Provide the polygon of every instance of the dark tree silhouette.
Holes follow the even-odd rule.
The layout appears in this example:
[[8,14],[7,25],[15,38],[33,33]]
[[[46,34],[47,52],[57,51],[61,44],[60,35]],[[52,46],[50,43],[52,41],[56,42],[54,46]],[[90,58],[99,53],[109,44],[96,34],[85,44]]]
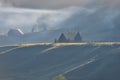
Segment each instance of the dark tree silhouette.
[[64,34],[65,33],[62,33],[59,38],[58,41],[59,42],[67,42],[67,40]]
[[82,40],[82,38],[79,32],[78,31],[74,39],[75,42],[81,42]]

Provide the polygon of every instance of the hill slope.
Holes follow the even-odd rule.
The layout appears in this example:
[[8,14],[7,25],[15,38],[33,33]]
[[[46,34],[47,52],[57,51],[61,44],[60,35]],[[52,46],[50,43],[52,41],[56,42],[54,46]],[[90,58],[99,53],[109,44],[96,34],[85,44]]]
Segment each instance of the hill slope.
[[62,75],[68,80],[120,80],[120,75],[119,77],[120,71],[120,63],[119,65],[120,57],[120,43],[94,43],[90,44],[86,43],[63,43],[51,44],[47,43],[49,44],[28,45],[22,45],[12,46],[0,47],[0,79],[3,80],[51,80],[60,75]]

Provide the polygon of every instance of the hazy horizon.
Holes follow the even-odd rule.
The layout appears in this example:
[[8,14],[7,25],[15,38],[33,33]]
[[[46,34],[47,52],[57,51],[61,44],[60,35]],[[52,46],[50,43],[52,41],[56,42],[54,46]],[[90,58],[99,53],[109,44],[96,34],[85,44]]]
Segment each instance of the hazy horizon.
[[[26,0],[1,0],[0,17],[0,25],[1,23],[0,29],[0,33],[5,33],[5,34],[10,30],[8,29],[15,28],[13,29],[20,28],[24,33],[31,32],[31,31],[33,27],[38,26],[40,30],[40,31],[44,31],[46,32],[50,30],[56,30],[62,32],[61,29],[69,29],[78,31],[82,33],[82,34],[85,38],[85,40],[101,40],[101,39],[105,40],[110,38],[114,39],[114,37],[119,36],[119,17],[120,13],[119,4],[120,1],[114,0],[100,0],[102,1],[94,0],[89,0],[81,1],[83,0],[78,0],[72,1],[74,0],[69,1],[69,0],[62,1],[58,1],[52,0],[48,2],[47,0],[43,1],[44,0],[34,0],[36,1],[28,0],[30,1]],[[48,37],[47,35],[46,33],[46,37]]]

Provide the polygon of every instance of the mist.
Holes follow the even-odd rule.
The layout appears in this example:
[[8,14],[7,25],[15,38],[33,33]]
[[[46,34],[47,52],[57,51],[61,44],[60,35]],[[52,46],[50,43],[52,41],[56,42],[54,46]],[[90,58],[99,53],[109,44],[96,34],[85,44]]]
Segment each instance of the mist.
[[[48,6],[53,5],[50,3],[45,7],[41,5],[41,6],[34,5],[34,2],[33,5],[37,7],[30,6],[32,7],[30,7],[26,6],[30,3],[31,4],[32,2],[27,3],[27,0],[25,0],[26,2],[26,4],[22,4],[23,1],[15,0],[17,1],[12,0],[12,1],[5,2],[7,3],[7,5],[3,5],[6,3],[4,2],[2,2],[1,12],[0,15],[1,16],[0,21],[1,25],[0,30],[1,33],[7,33],[7,31],[11,28],[20,28],[23,32],[28,33],[26,32],[31,32],[31,29],[36,26],[39,26],[41,30],[40,31],[59,30],[63,29],[78,31],[82,33],[84,40],[91,40],[89,41],[98,40],[107,40],[107,39],[111,40],[117,36],[115,35],[119,35],[119,32],[117,31],[119,28],[119,24],[118,26],[119,21],[117,20],[119,20],[118,16],[120,15],[119,6],[119,1],[115,0],[114,2],[111,0],[109,3],[108,0],[96,1],[97,0],[88,1],[86,0],[83,6],[83,2],[80,3],[79,1],[77,4],[77,0],[72,4],[72,1],[68,2],[69,1],[64,2],[66,3],[65,6],[62,5],[58,6],[56,4],[56,9]],[[60,4],[63,4],[61,0]],[[71,4],[72,5],[66,5],[67,4]],[[20,6],[21,5],[26,5],[24,6]],[[44,1],[40,3],[44,3]],[[19,3],[19,7],[17,4]],[[14,1],[14,5],[13,3]],[[47,4],[46,2],[45,4]],[[11,4],[13,5],[10,5]],[[60,7],[61,6],[63,7]]]
[[24,31],[26,32],[30,31],[32,27],[37,26],[37,24],[41,27],[46,27],[41,25],[43,24],[46,24],[47,30],[56,29],[57,29],[61,26],[58,25],[63,21],[70,17],[73,14],[77,12],[78,8],[76,7],[71,7],[67,9],[53,10],[39,10],[35,9],[37,10],[31,9],[16,8],[8,7],[3,7],[2,6],[1,11],[0,17],[1,16],[0,20],[2,27],[1,25],[0,30],[1,32],[5,32],[7,31],[11,28],[20,28]]

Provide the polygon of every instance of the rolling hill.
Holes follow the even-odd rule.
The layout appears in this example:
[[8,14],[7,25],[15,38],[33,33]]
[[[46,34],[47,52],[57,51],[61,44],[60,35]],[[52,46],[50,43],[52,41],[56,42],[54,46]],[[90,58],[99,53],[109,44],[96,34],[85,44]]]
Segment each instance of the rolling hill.
[[120,43],[118,42],[114,43],[106,42],[108,43],[102,42],[104,43],[57,43],[55,44],[51,43],[31,44],[25,44],[10,46],[6,46],[0,47],[0,80],[61,80],[59,79],[64,80],[120,80],[120,75],[119,77],[120,71],[120,47]]

